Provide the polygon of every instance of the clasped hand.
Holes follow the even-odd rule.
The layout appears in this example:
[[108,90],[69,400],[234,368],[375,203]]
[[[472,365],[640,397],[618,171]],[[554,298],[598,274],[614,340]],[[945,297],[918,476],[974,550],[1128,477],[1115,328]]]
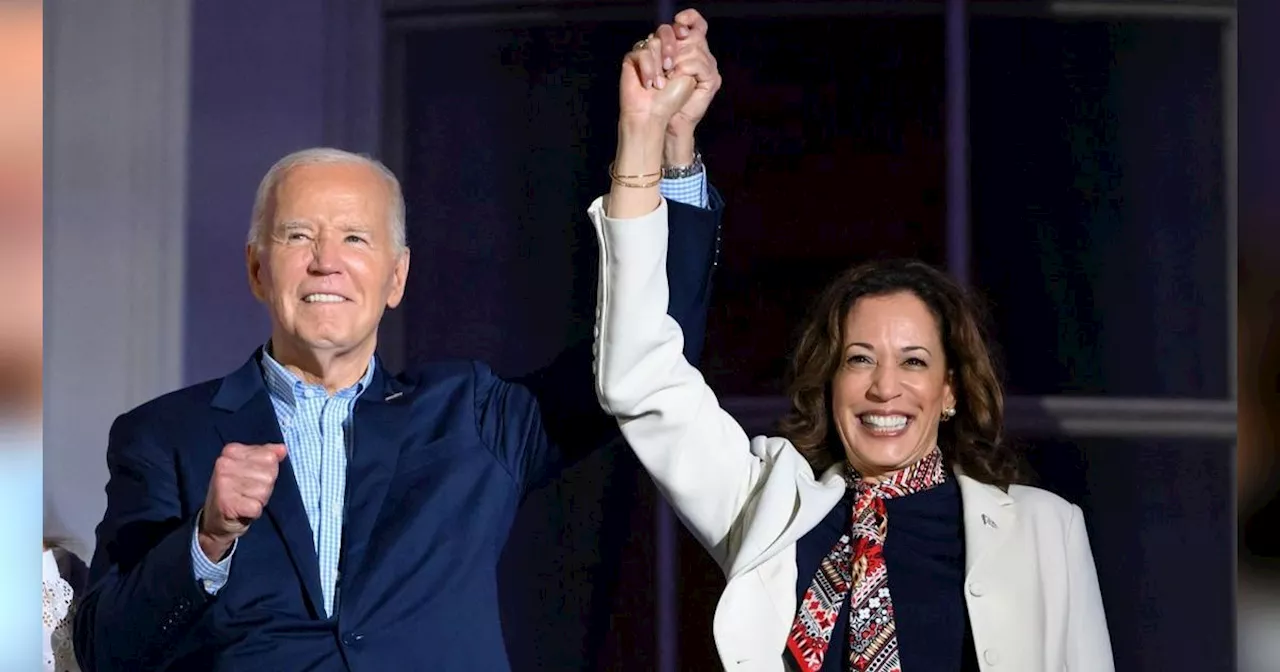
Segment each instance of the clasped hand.
[[694,129],[705,113],[721,82],[716,66],[707,44],[707,21],[695,10],[689,9],[678,13],[671,24],[664,24],[648,37],[636,43],[635,47],[624,57],[620,82],[620,123],[634,127],[643,126],[662,129],[665,133],[675,136],[687,135],[691,138]]

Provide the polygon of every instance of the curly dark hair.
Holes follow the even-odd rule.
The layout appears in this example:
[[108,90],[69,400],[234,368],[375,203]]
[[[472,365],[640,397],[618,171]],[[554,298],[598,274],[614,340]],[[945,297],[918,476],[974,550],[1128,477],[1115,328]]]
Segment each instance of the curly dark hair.
[[844,448],[834,429],[830,405],[831,383],[843,360],[843,329],[846,316],[859,298],[909,292],[923,301],[937,321],[957,406],[954,419],[940,424],[938,442],[947,463],[960,468],[966,476],[1003,488],[1028,479],[1020,454],[1003,441],[1003,389],[995,355],[988,343],[986,314],[980,301],[936,268],[917,260],[874,261],[853,267],[835,278],[821,293],[803,323],[790,366],[787,388],[792,407],[779,424],[779,430],[806,458],[816,474],[845,459]]

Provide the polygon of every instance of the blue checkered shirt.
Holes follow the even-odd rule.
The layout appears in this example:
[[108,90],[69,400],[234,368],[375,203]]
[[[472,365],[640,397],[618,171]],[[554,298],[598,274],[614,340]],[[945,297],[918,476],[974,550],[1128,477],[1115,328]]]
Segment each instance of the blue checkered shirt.
[[708,207],[709,200],[708,191],[708,184],[705,170],[697,174],[679,179],[665,179],[660,184],[660,191],[662,196],[668,200],[704,208]]
[[[313,534],[326,613],[333,615],[343,526],[349,432],[355,401],[371,381],[375,365],[372,360],[363,380],[330,396],[322,386],[306,384],[271,357],[265,350],[262,358],[264,378],[282,433]],[[235,549],[234,543],[226,557],[215,564],[205,556],[198,543],[198,532],[193,532],[191,550],[195,577],[210,595],[216,594],[226,583]],[[677,180],[663,180],[660,186],[661,195],[669,200],[705,208],[709,202],[707,178],[705,172]]]
[[[337,582],[343,523],[350,427],[355,402],[372,378],[375,364],[372,359],[362,379],[356,384],[331,395],[323,386],[306,383],[275,360],[264,350],[262,361],[264,380],[279,423],[307,516],[311,525],[326,613],[332,615]],[[235,547],[218,563],[211,562],[199,548],[198,537],[193,537],[192,556],[196,578],[202,582],[207,593],[216,594],[226,582]]]

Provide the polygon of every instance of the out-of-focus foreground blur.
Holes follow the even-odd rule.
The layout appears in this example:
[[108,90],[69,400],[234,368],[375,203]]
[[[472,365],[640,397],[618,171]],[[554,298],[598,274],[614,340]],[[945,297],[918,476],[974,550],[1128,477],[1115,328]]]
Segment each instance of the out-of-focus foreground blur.
[[1240,535],[1239,615],[1240,669],[1246,672],[1271,672],[1280,670],[1280,448],[1280,274],[1280,135],[1273,124],[1280,112],[1280,83],[1271,67],[1280,60],[1280,45],[1274,38],[1274,28],[1280,21],[1280,3],[1255,1],[1241,7],[1239,124],[1241,136],[1239,164],[1239,419],[1238,472]]
[[36,546],[41,533],[41,433],[40,429],[42,350],[42,176],[43,166],[42,43],[42,4],[0,0],[0,263],[6,286],[4,305],[0,310],[0,541],[0,643],[0,670],[39,670],[40,555]]

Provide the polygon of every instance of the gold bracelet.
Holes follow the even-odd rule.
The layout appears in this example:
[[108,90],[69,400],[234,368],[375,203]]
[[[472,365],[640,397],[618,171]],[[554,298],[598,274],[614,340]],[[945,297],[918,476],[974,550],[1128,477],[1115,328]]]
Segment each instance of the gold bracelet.
[[631,188],[650,188],[659,185],[661,182],[661,178],[652,180],[652,181],[641,183],[628,182],[618,178],[611,176],[612,182],[620,186]]
[[[612,182],[621,186],[632,188],[651,188],[660,184],[662,172],[660,171],[652,173],[636,175],[618,175],[615,171],[615,163],[611,162],[609,166],[608,172]],[[638,180],[647,178],[657,178],[641,183],[630,182],[627,180]]]

